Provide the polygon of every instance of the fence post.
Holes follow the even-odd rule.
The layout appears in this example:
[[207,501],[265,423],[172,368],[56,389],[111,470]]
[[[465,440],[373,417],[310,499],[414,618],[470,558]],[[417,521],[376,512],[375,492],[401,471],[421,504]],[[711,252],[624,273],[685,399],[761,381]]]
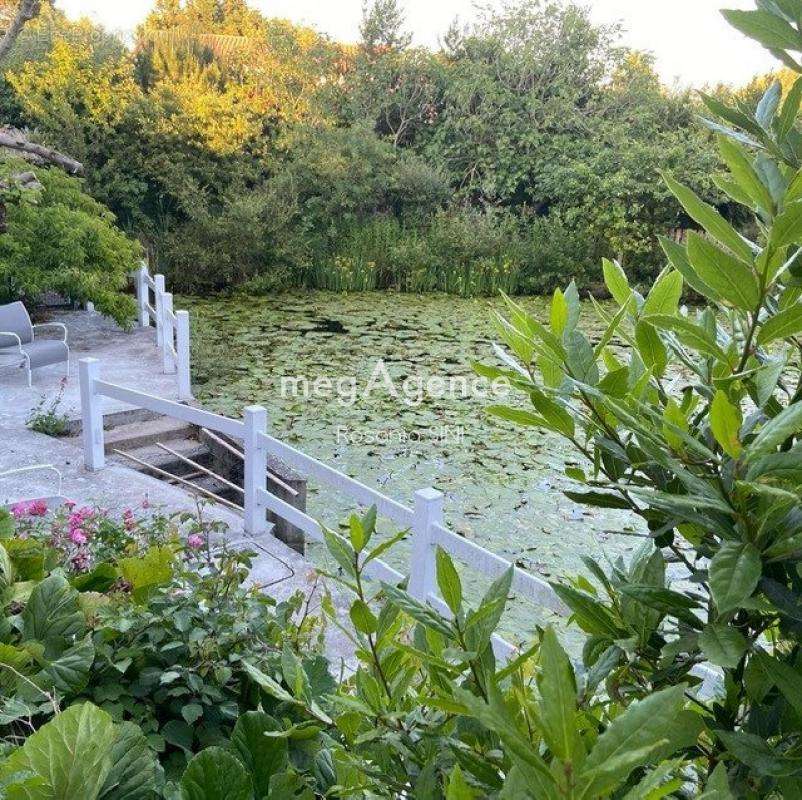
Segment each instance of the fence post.
[[147,307],[149,298],[149,287],[146,278],[148,271],[147,265],[143,262],[136,273],[136,285],[137,301],[140,327],[148,327],[150,318]]
[[263,406],[253,405],[245,408],[244,413],[245,434],[244,442],[244,528],[246,533],[259,536],[267,531],[266,509],[259,497],[259,489],[266,491],[267,477],[267,448],[263,438],[258,435],[267,431],[267,411]]
[[154,276],[155,291],[154,289],[155,299],[156,324],[157,342],[157,346],[162,348],[163,342],[163,328],[162,305],[163,299],[165,292],[165,278],[163,274],[158,274]]
[[190,338],[189,311],[179,309],[176,313],[176,347],[178,363],[178,384],[179,400],[192,400],[191,385],[190,356]]
[[105,465],[103,418],[100,398],[94,391],[94,381],[99,378],[99,370],[100,362],[94,358],[84,358],[79,360],[79,376],[82,418],[82,437],[85,466],[89,471],[96,471],[102,469]]
[[443,494],[431,487],[415,492],[412,547],[410,561],[408,590],[412,596],[423,602],[427,602],[430,594],[436,591],[436,566],[433,535],[431,525],[443,523]]
[[163,370],[165,374],[171,374],[176,372],[176,361],[173,355],[175,344],[174,326],[172,317],[173,311],[173,298],[171,293],[164,293],[162,297],[162,316],[163,340],[162,344],[163,358]]

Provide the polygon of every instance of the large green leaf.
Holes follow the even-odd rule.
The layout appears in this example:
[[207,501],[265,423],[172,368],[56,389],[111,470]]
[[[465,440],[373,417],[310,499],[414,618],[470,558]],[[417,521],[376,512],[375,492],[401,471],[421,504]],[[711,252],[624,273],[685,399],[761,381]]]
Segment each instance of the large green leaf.
[[24,641],[33,640],[41,642],[44,646],[44,655],[48,658],[56,658],[76,640],[85,634],[85,619],[78,602],[79,593],[71,587],[65,576],[60,572],[55,572],[35,586],[22,614],[23,629],[22,634]]
[[644,778],[624,796],[623,800],[659,800],[670,795],[674,795],[684,784],[683,778],[678,776],[682,763],[680,759],[673,761],[665,761],[646,774]]
[[235,756],[219,747],[209,747],[198,754],[191,760],[181,780],[181,800],[253,800],[253,786],[250,776],[243,765]]
[[726,454],[735,459],[740,456],[742,449],[740,438],[740,431],[742,423],[741,409],[731,404],[725,392],[718,390],[715,395],[710,407],[710,426],[715,438]]
[[539,660],[540,669],[537,680],[540,698],[540,721],[546,743],[556,756],[565,761],[570,760],[577,741],[576,711],[577,707],[577,690],[573,669],[567,655],[561,646],[553,629],[549,626],[544,632],[541,644]]
[[771,228],[771,242],[773,246],[779,248],[802,241],[802,202],[789,203],[775,219]]
[[699,606],[698,601],[679,592],[661,587],[632,584],[625,584],[620,588],[623,594],[662,614],[671,614],[682,620],[691,627],[701,627],[701,623],[692,611]]
[[422,625],[444,635],[449,638],[453,638],[454,634],[449,624],[433,609],[427,604],[422,603],[401,589],[386,584],[382,584],[385,595],[389,601]]
[[641,315],[660,314],[672,314],[676,313],[683,289],[683,277],[678,271],[670,270],[660,275],[647,296],[641,310]]
[[465,624],[467,638],[470,649],[482,652],[491,639],[491,637],[498,625],[508,600],[514,575],[514,566],[511,567],[493,581],[485,593],[477,609],[468,614]]
[[[687,213],[715,239],[730,250],[742,260],[749,261],[753,258],[753,251],[751,247],[729,222],[722,217],[712,206],[703,201],[690,189],[668,177],[663,176],[669,188],[685,209]],[[649,309],[647,313],[672,313],[672,310],[666,311],[661,308]]]
[[762,573],[761,554],[751,543],[732,542],[724,542],[711,560],[709,570],[709,580],[711,592],[719,613],[726,613],[739,607],[754,592]]
[[800,103],[802,100],[802,78],[798,78],[793,85],[785,97],[779,117],[777,134],[780,139],[784,138],[792,130],[800,109]]
[[462,771],[458,765],[451,771],[445,796],[445,800],[475,800],[479,795],[477,791],[471,787],[463,776]]
[[635,327],[635,337],[640,355],[646,367],[652,368],[656,375],[661,376],[665,370],[668,362],[667,350],[655,328],[647,322],[640,320]]
[[618,262],[605,259],[604,258],[602,264],[604,281],[608,290],[617,303],[622,306],[627,305],[632,296],[632,291],[629,285],[626,275]]
[[535,408],[549,424],[550,428],[572,439],[575,432],[575,427],[573,418],[569,412],[565,408],[549,398],[542,392],[534,388],[530,393],[530,400]]
[[274,718],[263,712],[249,711],[242,715],[237,722],[231,738],[232,745],[239,759],[251,775],[256,796],[260,798],[267,795],[269,791],[271,777],[285,768],[288,762],[288,746],[287,739],[283,737],[267,736],[268,732],[281,730],[282,726]]
[[710,242],[695,232],[689,232],[687,250],[690,263],[695,271],[705,283],[712,287],[720,296],[733,305],[744,310],[755,311],[760,297],[760,291],[754,272],[746,264]]
[[802,330],[802,303],[797,303],[770,316],[761,326],[757,337],[758,344],[765,346],[773,341],[798,335]]
[[582,591],[566,585],[552,582],[550,584],[558,596],[570,609],[579,627],[587,633],[608,636],[613,639],[621,638],[627,634],[617,624],[610,611],[594,597]]
[[138,601],[144,599],[152,589],[169,582],[173,574],[173,564],[175,556],[171,548],[160,546],[154,546],[149,548],[142,557],[133,557],[120,559],[118,565],[123,578],[132,585],[134,596]]
[[483,701],[467,691],[458,687],[454,691],[455,697],[468,708],[471,714],[497,735],[505,745],[515,766],[524,774],[532,791],[532,795],[540,800],[555,800],[562,795],[558,791],[554,776],[530,740],[516,725],[515,718],[504,704],[498,690],[491,684],[488,688],[488,702]]
[[462,586],[459,575],[449,554],[441,547],[437,547],[435,555],[436,565],[436,577],[440,593],[451,611],[455,616],[462,607]]
[[723,742],[728,752],[758,775],[770,777],[780,777],[798,774],[802,766],[802,758],[797,757],[789,758],[777,752],[763,737],[741,730],[733,731],[719,730],[715,732]]
[[615,719],[599,738],[585,761],[578,779],[582,788],[581,797],[605,797],[625,780],[633,770],[648,763],[653,753],[667,741],[665,722],[681,713],[684,702],[684,686],[679,685],[656,692],[629,706],[626,711]]
[[802,43],[799,34],[787,21],[776,15],[764,10],[723,10],[722,13],[730,24],[750,38],[754,39],[767,48],[774,50],[802,50]]
[[686,283],[695,291],[703,296],[715,301],[720,299],[719,293],[701,279],[697,272],[692,267],[688,258],[687,247],[661,235],[659,242],[669,262],[683,277]]
[[733,796],[730,790],[727,775],[726,763],[720,762],[713,771],[706,784],[703,791],[699,796],[698,800],[734,800]]
[[156,756],[139,726],[130,722],[124,722],[116,726],[117,736],[111,751],[111,767],[98,800],[152,800],[156,788],[157,773],[159,768]]
[[753,165],[745,149],[730,136],[718,136],[718,142],[720,153],[730,169],[733,178],[739,186],[752,200],[753,206],[761,210],[766,214],[772,214],[774,210],[774,203],[771,193]]
[[54,688],[61,695],[74,694],[84,689],[88,681],[90,672],[94,661],[95,651],[91,637],[87,636],[66,650],[53,660],[46,664],[39,674],[33,678],[34,682],[49,692]]
[[772,684],[776,685],[789,705],[795,709],[796,713],[802,715],[802,676],[796,669],[786,662],[770,656],[763,651],[759,650],[753,656],[758,666]]
[[779,108],[780,101],[782,96],[782,86],[779,80],[773,80],[758,104],[755,114],[755,118],[764,130],[770,131],[772,123]]
[[715,338],[703,327],[694,323],[685,317],[677,315],[651,315],[642,319],[646,322],[659,329],[672,331],[683,345],[703,355],[712,357],[725,363],[729,362],[727,356],[718,344]]
[[112,767],[112,754],[116,733],[111,717],[99,708],[87,703],[73,705],[27,738],[23,746],[12,753],[0,768],[0,775],[6,776],[18,772],[30,772],[42,777],[46,783],[32,794],[20,795],[31,800],[97,800]]
[[735,668],[746,651],[747,647],[747,642],[743,635],[735,628],[725,623],[709,623],[699,635],[699,644],[703,652],[710,662],[718,666],[729,668]]
[[792,436],[802,430],[802,402],[795,402],[787,407],[763,427],[748,447],[748,457],[751,459],[757,456],[768,454],[784,443]]

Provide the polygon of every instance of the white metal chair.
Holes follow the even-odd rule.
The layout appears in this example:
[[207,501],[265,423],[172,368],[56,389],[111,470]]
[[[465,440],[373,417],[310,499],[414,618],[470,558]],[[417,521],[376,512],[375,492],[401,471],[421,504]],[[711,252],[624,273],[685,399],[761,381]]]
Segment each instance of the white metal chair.
[[[33,325],[23,303],[18,301],[0,307],[0,350],[1,366],[13,365],[16,359],[16,366],[24,366],[27,372],[28,385],[31,386],[33,369],[59,363],[66,362],[66,374],[69,375],[69,348],[67,344],[67,327],[61,323],[46,323]],[[36,339],[37,330],[46,328],[60,328],[63,334],[63,339]]]

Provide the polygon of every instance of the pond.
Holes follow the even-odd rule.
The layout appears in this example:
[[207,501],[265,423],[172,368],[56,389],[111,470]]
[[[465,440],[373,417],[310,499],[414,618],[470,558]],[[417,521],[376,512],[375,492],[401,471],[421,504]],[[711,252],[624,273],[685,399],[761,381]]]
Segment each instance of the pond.
[[[473,361],[496,363],[491,309],[501,307],[501,302],[439,295],[308,292],[255,298],[205,299],[182,297],[179,306],[190,310],[193,329],[193,390],[204,406],[237,417],[245,406],[255,402],[267,406],[272,433],[307,453],[411,506],[415,490],[432,485],[444,493],[446,521],[454,530],[546,579],[583,572],[581,555],[612,558],[630,552],[640,541],[630,535],[636,522],[627,514],[578,507],[560,492],[570,484],[563,471],[577,456],[558,437],[488,417],[482,409],[492,400],[472,395]],[[311,484],[308,511],[331,528],[343,523],[354,509],[353,501]],[[504,626],[517,632],[531,629],[540,616],[517,608]],[[443,377],[444,396],[426,395],[418,404],[417,383],[435,376]],[[523,302],[539,319],[548,320],[548,301],[534,297]],[[592,332],[598,326],[589,304],[583,314],[583,329]],[[404,569],[406,552],[403,545],[387,560]],[[311,397],[302,397],[303,383],[281,379],[295,376],[309,380]],[[317,393],[311,390],[316,378],[324,379]],[[311,557],[321,559],[323,554],[313,547]],[[383,534],[393,533],[385,523]]]

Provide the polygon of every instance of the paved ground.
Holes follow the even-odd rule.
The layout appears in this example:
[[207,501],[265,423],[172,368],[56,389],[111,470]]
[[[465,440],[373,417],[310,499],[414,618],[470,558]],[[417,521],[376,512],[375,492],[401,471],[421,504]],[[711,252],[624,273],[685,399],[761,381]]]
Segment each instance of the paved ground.
[[[154,329],[137,328],[127,334],[106,318],[84,312],[55,313],[51,319],[67,324],[71,351],[70,376],[64,381],[64,365],[34,370],[33,387],[28,388],[24,371],[0,370],[0,472],[41,464],[51,464],[63,475],[60,489],[55,473],[47,471],[0,477],[0,504],[24,498],[63,496],[82,504],[98,505],[120,513],[126,507],[139,507],[147,496],[151,507],[171,512],[196,507],[193,497],[183,490],[133,470],[109,457],[105,469],[91,474],[84,469],[82,451],[75,443],[31,432],[24,423],[38,404],[49,405],[61,392],[60,412],[79,419],[80,411],[77,360],[89,355],[101,361],[101,376],[106,380],[169,399],[177,399],[176,376],[163,374]],[[252,580],[269,588],[270,593],[280,600],[300,589],[308,594],[312,586],[313,568],[310,562],[270,535],[252,539],[243,532],[241,516],[223,506],[206,506],[204,513],[229,524],[229,542],[256,550],[259,554],[253,565]],[[344,638],[335,632],[328,638],[329,655],[350,662],[352,649]],[[104,412],[116,412],[130,407],[105,398]],[[312,610],[318,606],[313,597]]]
[[[24,370],[5,367],[0,370],[0,429],[7,425],[14,427],[22,426],[34,407],[41,402],[46,406],[64,389],[59,410],[71,417],[80,417],[80,402],[77,360],[89,356],[97,358],[101,363],[101,375],[104,379],[169,399],[177,399],[177,385],[175,375],[164,375],[161,368],[160,353],[157,349],[155,328],[135,328],[129,332],[122,331],[113,321],[100,315],[83,312],[53,313],[48,319],[66,324],[68,328],[68,342],[71,348],[69,376],[64,381],[65,365],[55,365],[33,371],[33,388],[28,388]],[[115,401],[104,399],[104,411],[118,411],[127,407]]]

